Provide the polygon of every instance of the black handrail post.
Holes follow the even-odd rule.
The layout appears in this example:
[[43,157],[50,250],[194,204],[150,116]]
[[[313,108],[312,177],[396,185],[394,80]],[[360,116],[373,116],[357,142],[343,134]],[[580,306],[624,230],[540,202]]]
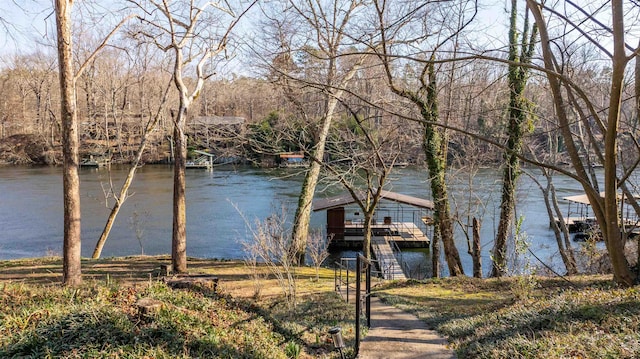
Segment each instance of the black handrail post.
[[349,302],[349,286],[350,288],[349,281],[349,269],[348,260],[346,263],[346,300],[347,305]]
[[343,283],[342,272],[343,266],[341,261],[340,265],[340,269],[339,282],[340,290],[341,290]]
[[370,318],[371,316],[371,301],[370,297],[371,289],[371,264],[370,262],[367,266],[366,279],[366,309],[367,327],[370,328],[371,326]]
[[355,356],[357,357],[359,352],[360,340],[360,323],[361,309],[360,294],[361,268],[361,255],[358,255],[356,262],[356,303],[355,301],[356,309],[356,317],[355,322],[356,320],[355,326],[356,324],[355,333],[356,339],[355,348]]
[[334,261],[334,291],[339,292],[338,279],[338,263]]

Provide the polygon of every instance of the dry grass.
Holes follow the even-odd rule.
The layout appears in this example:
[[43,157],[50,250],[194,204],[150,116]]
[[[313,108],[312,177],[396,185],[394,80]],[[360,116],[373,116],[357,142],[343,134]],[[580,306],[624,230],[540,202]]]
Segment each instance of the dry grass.
[[[159,266],[170,262],[168,257],[132,257],[83,261],[85,285],[76,291],[60,287],[61,273],[60,258],[49,258],[0,262],[0,357],[21,355],[67,357],[117,356],[134,358],[153,357],[187,357],[207,356],[207,351],[218,350],[232,357],[287,357],[296,346],[303,350],[299,358],[337,357],[328,340],[327,329],[336,325],[342,326],[349,347],[353,344],[353,308],[340,300],[333,291],[333,271],[323,268],[316,283],[314,268],[297,268],[299,305],[293,310],[288,309],[276,280],[268,275],[266,268],[260,267],[264,275],[259,296],[255,296],[256,286],[247,267],[241,262],[189,259],[190,272],[216,275],[220,280],[220,295],[196,291],[170,290],[159,281]],[[636,288],[618,289],[608,276],[571,277],[572,285],[560,279],[535,277],[536,287],[524,296],[518,294],[518,278],[494,279],[452,278],[422,281],[391,282],[376,287],[376,294],[388,302],[414,313],[449,338],[461,358],[640,358],[640,291]],[[137,321],[132,300],[144,296],[160,299],[168,309],[150,323]],[[61,330],[78,336],[52,343]],[[84,333],[93,334],[103,346],[91,346]],[[233,332],[237,339],[217,332],[217,327]],[[121,344],[105,345],[107,339]],[[215,326],[210,325],[213,317],[219,319]],[[251,351],[255,347],[263,347],[265,351]],[[106,318],[99,325],[94,318]]]
[[535,278],[538,284],[527,299],[518,300],[513,290],[517,283],[517,278],[497,279],[450,278],[439,280],[390,284],[380,288],[378,294],[387,301],[416,314],[440,332],[447,336],[461,358],[640,358],[640,293],[637,288],[622,289],[615,286],[609,277],[597,276],[571,277],[572,285],[561,279]]
[[[82,260],[84,285],[76,290],[61,287],[61,262],[59,258],[30,259],[0,262],[0,302],[4,305],[0,312],[0,356],[107,357],[185,357],[280,358],[291,357],[296,348],[301,348],[300,358],[337,357],[329,340],[328,329],[336,325],[343,326],[347,342],[353,342],[353,309],[338,298],[333,291],[333,270],[321,269],[319,282],[315,280],[315,268],[297,268],[299,305],[292,311],[285,304],[276,280],[265,273],[260,297],[254,297],[255,286],[243,262],[190,259],[188,265],[191,274],[214,274],[221,280],[217,294],[202,290],[171,290],[160,281],[159,265],[171,263],[168,257],[140,257]],[[134,302],[142,296],[162,300],[164,309],[150,322],[140,321]],[[53,333],[58,330],[70,332],[72,326],[77,336],[58,339]],[[222,335],[221,329],[230,334]],[[115,344],[106,344],[109,339]]]

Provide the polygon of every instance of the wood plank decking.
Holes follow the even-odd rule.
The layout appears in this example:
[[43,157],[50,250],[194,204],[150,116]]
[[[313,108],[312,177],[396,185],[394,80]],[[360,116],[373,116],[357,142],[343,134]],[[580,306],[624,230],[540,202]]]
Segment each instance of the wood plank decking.
[[[403,267],[396,257],[392,247],[395,246],[402,248],[428,248],[430,243],[428,236],[415,224],[411,222],[397,222],[393,223],[372,224],[372,230],[371,247],[375,259],[379,261],[381,270],[385,279],[406,279],[406,275],[403,272]],[[331,245],[340,248],[362,249],[363,237],[362,233],[363,229],[362,223],[350,223],[348,222],[344,224],[344,237],[340,239],[334,239]]]
[[406,279],[406,278],[401,265],[394,254],[390,244],[386,237],[372,237],[372,242],[371,246],[374,254],[379,263],[380,269],[385,280],[386,279]]
[[[375,236],[391,237],[386,240],[391,240],[396,241],[401,248],[404,243],[415,243],[424,247],[428,247],[430,240],[424,232],[415,224],[411,222],[396,222],[389,224],[376,224],[372,225],[372,234]],[[351,231],[363,230],[362,224],[356,223],[346,223],[344,241],[362,241],[362,236],[359,232],[357,235],[350,235]]]

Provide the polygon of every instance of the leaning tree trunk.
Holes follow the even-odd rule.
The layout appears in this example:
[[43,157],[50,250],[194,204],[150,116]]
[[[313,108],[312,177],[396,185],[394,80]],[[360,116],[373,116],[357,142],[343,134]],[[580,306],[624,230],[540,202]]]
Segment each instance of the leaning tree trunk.
[[[334,113],[337,106],[344,93],[344,89],[349,83],[359,69],[361,64],[364,60],[365,56],[360,56],[356,63],[347,73],[342,80],[338,90],[331,94],[328,100],[320,133],[318,135],[318,140],[313,150],[310,167],[304,179],[294,219],[294,224],[292,230],[292,242],[296,249],[298,265],[304,263],[311,211],[312,204],[321,168],[325,153],[326,142],[333,120]],[[329,68],[333,68],[333,63]],[[330,80],[333,76],[329,75]]]
[[[321,164],[312,161],[306,174],[303,182],[294,219],[294,224],[292,230],[292,243],[295,248],[296,262],[300,265],[304,263],[305,255],[306,240],[309,230],[309,225],[311,213],[311,208],[316,186],[318,181]],[[318,146],[315,153],[323,152],[324,148],[320,152]]]
[[75,95],[75,77],[73,69],[71,22],[72,0],[56,0],[55,5],[59,70],[61,101],[61,113],[63,128],[63,156],[64,160],[63,171],[64,215],[63,272],[63,284],[70,286],[77,286],[82,283],[81,268],[81,222],[80,199],[80,185],[78,173],[78,128]]
[[312,160],[303,182],[294,219],[294,223],[292,231],[293,244],[296,250],[296,255],[298,264],[304,264],[307,238],[308,234],[312,203],[314,196],[325,151],[326,140],[330,129],[333,116],[333,112],[337,104],[337,99],[334,98],[329,101],[329,107],[325,116],[319,137],[312,155]]
[[[545,204],[551,224],[561,257],[567,271],[567,275],[574,275],[578,274],[577,264],[570,243],[568,229],[558,206],[556,192],[551,177],[547,174],[547,188],[543,192]],[[554,221],[554,213],[556,213],[560,223],[559,224]]]
[[115,199],[114,205],[110,213],[104,228],[99,239],[96,244],[92,256],[93,259],[98,259],[100,256],[105,243],[109,235],[113,225],[121,207],[128,197],[128,190],[134,178],[138,165],[140,162],[150,136],[160,117],[160,112],[166,102],[169,88],[167,88],[157,112],[154,118],[148,122],[143,132],[141,142],[138,148],[136,156],[132,163],[127,176],[121,188],[120,193]]

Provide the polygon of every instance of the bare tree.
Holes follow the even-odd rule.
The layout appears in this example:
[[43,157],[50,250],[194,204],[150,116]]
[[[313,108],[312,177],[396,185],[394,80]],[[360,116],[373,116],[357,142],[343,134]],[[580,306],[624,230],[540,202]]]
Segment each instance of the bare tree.
[[87,63],[91,62],[97,54],[106,44],[108,40],[125,21],[120,22],[87,59],[85,63],[74,73],[73,62],[72,21],[73,0],[56,0],[55,4],[58,56],[61,102],[61,114],[63,126],[63,151],[64,163],[63,167],[64,219],[63,270],[63,283],[70,286],[77,286],[82,283],[81,268],[81,236],[80,183],[78,173],[78,150],[79,146],[76,98],[76,82],[78,77],[82,75]]
[[[434,275],[437,275],[438,267],[436,261],[439,256],[437,251],[441,237],[450,275],[455,276],[464,274],[459,254],[454,241],[453,219],[451,215],[446,177],[447,144],[448,145],[446,130],[439,123],[437,76],[435,66],[437,49],[452,39],[469,22],[464,20],[458,29],[445,29],[446,19],[440,19],[441,30],[436,39],[432,41],[428,34],[417,34],[408,30],[410,40],[402,38],[403,30],[410,28],[412,19],[420,23],[428,16],[423,12],[431,6],[439,6],[430,3],[410,5],[406,8],[397,9],[391,4],[385,1],[375,1],[376,9],[378,40],[374,49],[385,69],[387,82],[392,92],[410,102],[421,117],[423,128],[423,148],[425,154],[434,205],[435,228],[433,242]],[[398,79],[395,60],[417,64],[421,66],[416,72],[413,84],[403,83]],[[397,10],[401,10],[402,15],[390,15]],[[419,53],[414,56],[407,56],[404,52]]]
[[[172,258],[173,269],[178,273],[185,273],[187,269],[186,242],[186,186],[185,173],[187,153],[187,143],[185,133],[186,122],[190,106],[200,94],[205,82],[213,73],[212,68],[207,68],[217,56],[224,54],[231,30],[235,27],[239,19],[255,2],[250,3],[238,16],[228,3],[222,3],[191,0],[188,5],[178,2],[147,0],[141,1],[127,0],[141,11],[138,17],[143,25],[137,32],[142,38],[155,44],[160,49],[173,55],[173,80],[179,95],[178,109],[173,113],[174,127],[173,139],[174,177],[173,203]],[[196,82],[191,85],[187,78],[192,74]]]
[[61,112],[63,127],[63,155],[64,159],[63,170],[64,216],[63,274],[63,283],[70,286],[77,286],[82,283],[81,268],[80,186],[78,172],[78,127],[75,100],[75,77],[73,66],[71,25],[72,0],[56,0],[55,5],[57,32],[58,56],[61,99]]
[[[593,7],[581,7],[572,2],[567,3],[569,13],[564,14],[557,10],[535,0],[527,0],[527,5],[533,14],[540,31],[544,68],[553,96],[556,116],[575,174],[569,174],[580,182],[589,200],[601,230],[612,265],[615,281],[622,285],[630,286],[635,283],[636,275],[632,272],[624,253],[625,236],[618,212],[618,188],[622,188],[634,168],[628,168],[625,173],[618,174],[618,148],[621,134],[619,130],[622,110],[625,72],[630,61],[634,59],[638,49],[625,43],[625,39],[630,30],[625,27],[625,13],[632,16],[638,11],[629,4],[625,5],[622,0],[615,0]],[[607,106],[602,112],[598,111],[594,99],[589,98],[572,79],[563,74],[563,62],[552,49],[555,39],[562,40],[568,33],[553,37],[547,25],[556,23],[581,33],[583,38],[594,46],[611,68],[608,78],[609,88]],[[591,124],[585,126],[592,143],[591,149],[604,168],[604,197],[601,197],[580,153],[577,139],[571,131],[572,120],[569,108],[585,109],[586,117],[580,117],[579,121]],[[605,8],[610,12],[609,22],[603,23],[592,11]],[[604,46],[599,38],[600,34],[606,34],[605,38],[611,41],[613,52]]]
[[328,179],[338,182],[348,191],[352,198],[362,211],[364,219],[363,228],[363,253],[366,258],[371,258],[371,243],[374,214],[384,194],[388,179],[394,168],[397,158],[402,152],[401,146],[398,140],[398,127],[393,123],[382,124],[376,123],[375,118],[366,118],[361,115],[359,110],[343,101],[351,115],[349,119],[355,121],[355,126],[344,128],[339,135],[335,137],[335,141],[343,144],[333,144],[331,154],[335,158],[340,160],[335,163],[325,163],[324,167],[329,175]]
[[529,19],[529,12],[525,9],[524,25],[522,31],[518,31],[518,0],[511,0],[511,6],[509,36],[509,72],[508,79],[510,92],[509,96],[508,119],[508,139],[504,156],[504,165],[502,183],[502,192],[500,218],[493,251],[493,262],[491,276],[498,277],[505,275],[507,268],[507,245],[515,215],[515,191],[520,171],[520,161],[519,156],[522,150],[524,136],[530,121],[529,109],[530,105],[524,94],[529,75],[529,67],[519,66],[519,62],[527,66],[531,61],[537,35],[537,28],[535,24],[530,28]]
[[[292,41],[287,40],[284,31],[278,31],[280,50],[276,59],[274,68],[287,97],[294,105],[306,122],[314,123],[316,130],[313,135],[314,143],[309,154],[313,159],[303,181],[296,211],[292,233],[298,254],[299,263],[303,263],[311,212],[311,206],[325,154],[326,141],[340,100],[345,94],[345,89],[354,76],[364,57],[360,56],[353,62],[339,60],[341,56],[346,56],[347,31],[352,24],[355,14],[363,5],[361,0],[326,1],[322,0],[290,0],[287,10],[296,18],[295,23],[299,28]],[[308,113],[296,90],[309,86],[317,92],[321,107],[317,117]],[[294,55],[300,55],[309,60],[306,64],[294,63]],[[282,29],[282,23],[275,26]]]
[[267,266],[269,270],[276,278],[282,290],[288,305],[293,309],[297,303],[297,287],[296,258],[297,254],[295,248],[291,242],[291,237],[287,229],[287,224],[286,207],[282,206],[279,212],[274,211],[270,216],[263,221],[256,220],[254,226],[249,222],[238,209],[251,233],[252,238],[242,244],[249,257],[248,262],[253,265],[256,270],[256,260],[259,260]]
[[322,231],[315,231],[310,234],[307,247],[307,254],[311,261],[315,269],[316,277],[316,281],[320,280],[319,279],[319,269],[323,262],[329,257],[329,253],[328,249],[331,241],[334,237],[330,236],[327,237],[323,236]]

